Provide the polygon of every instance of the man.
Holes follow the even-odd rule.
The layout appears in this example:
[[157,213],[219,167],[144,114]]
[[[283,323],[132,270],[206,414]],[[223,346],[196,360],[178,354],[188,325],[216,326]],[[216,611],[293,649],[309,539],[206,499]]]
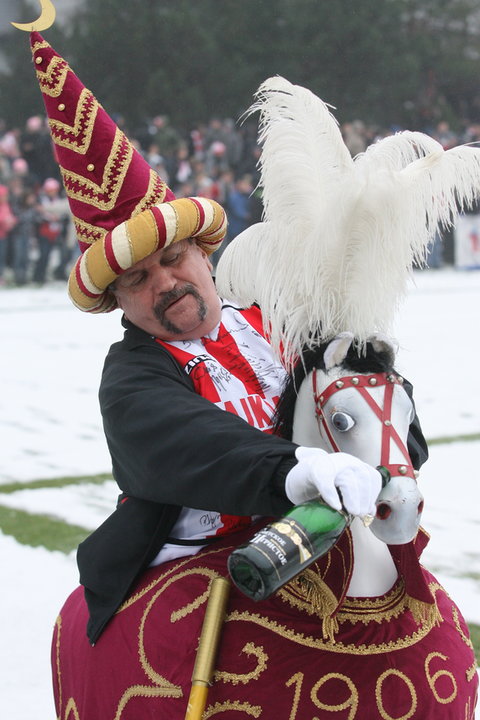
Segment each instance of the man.
[[[198,637],[198,623],[208,581],[217,574],[225,574],[229,548],[247,537],[256,518],[282,515],[295,504],[320,495],[329,504],[358,516],[373,515],[381,483],[379,472],[350,455],[311,450],[305,458],[295,444],[272,434],[273,414],[286,374],[272,356],[258,307],[244,309],[221,301],[216,292],[209,258],[224,238],[227,228],[222,208],[208,198],[175,198],[64,61],[37,32],[31,36],[33,58],[82,253],[69,276],[69,294],[75,305],[86,312],[104,312],[118,307],[123,311],[124,339],[113,345],[106,359],[100,389],[101,410],[115,478],[123,494],[116,510],[78,549],[81,586],[70,595],[57,622],[53,646],[54,685],[58,717],[74,708],[79,717],[98,718],[120,716],[125,705],[136,698],[167,698],[167,707],[179,716]],[[195,623],[177,640],[176,623],[185,618]],[[172,680],[161,674],[174,649],[179,657],[168,670]],[[154,615],[163,628],[144,629]],[[418,447],[417,466],[423,458],[423,447]],[[159,674],[150,648],[161,665]],[[160,608],[149,614],[160,596]],[[248,599],[237,598],[237,609]],[[198,566],[186,565],[198,557]]]
[[69,277],[69,292],[74,305],[93,314],[119,307],[124,311],[125,338],[111,348],[105,363],[100,390],[101,410],[115,478],[124,496],[116,512],[79,547],[78,560],[90,616],[87,635],[94,643],[141,573],[148,565],[195,552],[217,536],[248,526],[254,516],[280,516],[295,503],[320,495],[335,508],[343,506],[354,515],[373,515],[381,483],[379,472],[343,452],[329,455],[320,450],[297,462],[296,445],[271,434],[275,406],[286,375],[273,359],[258,308],[242,309],[221,302],[215,290],[209,256],[219,247],[227,229],[223,210],[216,202],[203,198],[175,199],[171,191],[153,171],[67,64],[36,31],[31,34],[32,54],[67,195],[77,231],[81,253]]

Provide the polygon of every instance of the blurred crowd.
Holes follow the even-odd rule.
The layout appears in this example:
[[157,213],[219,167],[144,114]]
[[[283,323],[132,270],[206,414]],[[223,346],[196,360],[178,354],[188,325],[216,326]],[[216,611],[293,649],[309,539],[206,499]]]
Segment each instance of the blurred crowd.
[[[76,238],[53,150],[46,118],[35,116],[28,119],[24,127],[8,127],[0,118],[0,285],[23,285],[30,283],[41,285],[50,280],[65,281],[78,255]],[[256,142],[257,129],[255,124],[239,125],[230,119],[213,118],[207,123],[183,132],[172,126],[166,116],[158,115],[132,133],[125,127],[122,118],[115,118],[137,149],[170,187],[177,197],[200,196],[212,198],[225,207],[229,220],[228,237],[222,246],[251,224],[260,221],[263,209],[258,184],[258,162],[260,150]],[[397,127],[383,130],[357,120],[342,124],[341,129],[345,142],[353,156],[364,151],[373,142],[403,128]],[[480,123],[468,125],[461,133],[454,133],[448,123],[442,120],[436,127],[425,130],[447,149],[461,143],[480,142]]]

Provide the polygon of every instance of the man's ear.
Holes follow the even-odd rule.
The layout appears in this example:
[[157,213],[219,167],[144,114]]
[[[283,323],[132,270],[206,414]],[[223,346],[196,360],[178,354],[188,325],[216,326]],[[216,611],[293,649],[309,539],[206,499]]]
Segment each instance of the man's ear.
[[120,294],[115,291],[111,289],[110,291],[115,298],[117,305],[117,307],[123,310],[123,306]]
[[212,272],[213,268],[213,265],[208,254],[207,253],[200,245],[196,244],[197,247],[200,252],[203,259],[205,260],[210,272]]

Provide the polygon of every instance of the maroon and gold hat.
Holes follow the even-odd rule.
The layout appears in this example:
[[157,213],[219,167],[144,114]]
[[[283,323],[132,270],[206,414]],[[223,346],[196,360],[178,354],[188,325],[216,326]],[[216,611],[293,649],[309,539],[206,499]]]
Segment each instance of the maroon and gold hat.
[[76,307],[87,312],[104,312],[116,308],[116,300],[107,287],[128,268],[154,252],[175,242],[191,237],[210,255],[219,247],[226,233],[226,218],[223,208],[214,201],[201,197],[177,199],[165,183],[148,164],[65,61],[38,32],[31,32],[31,43],[33,60],[46,109],[55,152],[72,212],[81,254],[70,274],[69,294]]

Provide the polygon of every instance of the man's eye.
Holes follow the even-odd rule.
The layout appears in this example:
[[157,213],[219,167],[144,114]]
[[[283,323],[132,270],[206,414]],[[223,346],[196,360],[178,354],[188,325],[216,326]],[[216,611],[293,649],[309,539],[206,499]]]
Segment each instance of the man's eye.
[[141,274],[137,274],[124,279],[124,287],[129,288],[133,288],[138,287],[143,283],[145,279],[145,275]]
[[181,256],[180,252],[173,255],[172,255],[162,258],[161,263],[163,265],[173,265],[177,263]]

